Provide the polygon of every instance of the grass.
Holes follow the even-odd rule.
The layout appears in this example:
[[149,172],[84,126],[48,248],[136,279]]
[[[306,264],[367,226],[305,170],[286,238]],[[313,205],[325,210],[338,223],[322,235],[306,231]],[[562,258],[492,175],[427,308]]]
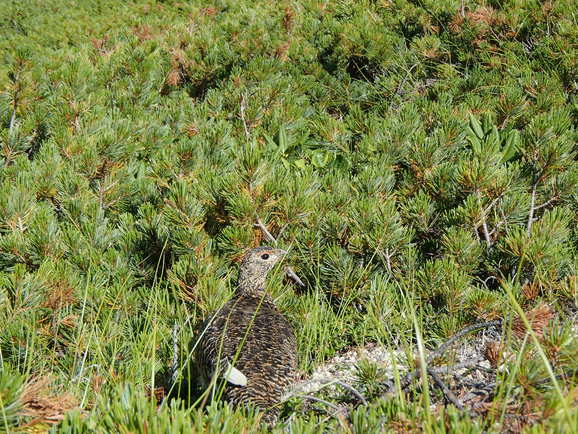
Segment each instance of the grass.
[[[479,417],[443,404],[439,390],[414,384],[407,393],[383,396],[379,369],[360,365],[360,387],[370,404],[356,407],[346,395],[336,399],[322,390],[317,397],[350,406],[349,418],[327,417],[327,408],[295,398],[286,404],[277,431],[285,424],[294,432],[343,431],[561,431],[576,426],[576,350],[578,179],[577,30],[575,2],[371,1],[204,2],[99,0],[23,2],[0,0],[0,409],[0,429],[103,432],[180,431],[234,432],[260,430],[259,415],[214,403],[203,409],[193,405],[197,397],[186,365],[200,322],[232,296],[237,262],[247,248],[265,243],[254,223],[258,215],[283,247],[290,250],[287,261],[307,285],[302,291],[284,281],[281,269],[274,272],[268,287],[280,309],[296,327],[300,369],[307,375],[339,353],[374,342],[407,355],[407,366],[425,366],[428,352],[468,324],[505,317],[495,394]],[[157,402],[169,390],[175,325],[182,373],[175,399]],[[536,331],[534,309],[548,306],[547,326]]]

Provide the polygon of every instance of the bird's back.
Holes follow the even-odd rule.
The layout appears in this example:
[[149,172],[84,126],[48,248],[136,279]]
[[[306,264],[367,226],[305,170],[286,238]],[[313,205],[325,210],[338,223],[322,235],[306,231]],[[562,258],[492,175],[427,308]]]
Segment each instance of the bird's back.
[[243,386],[236,386],[227,382],[224,392],[225,399],[236,404],[252,404],[263,409],[268,408],[278,403],[286,388],[294,379],[296,367],[296,341],[293,329],[289,323],[270,301],[240,295],[227,303],[215,314],[210,317],[200,330],[201,335],[195,359],[203,381],[207,386],[218,364],[221,372],[227,367],[222,365],[224,360],[228,361],[247,378],[247,384]]

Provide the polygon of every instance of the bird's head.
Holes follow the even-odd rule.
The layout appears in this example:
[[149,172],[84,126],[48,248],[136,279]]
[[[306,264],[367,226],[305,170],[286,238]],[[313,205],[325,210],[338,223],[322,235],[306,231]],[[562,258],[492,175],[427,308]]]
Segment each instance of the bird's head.
[[246,253],[240,265],[237,291],[241,294],[259,295],[263,293],[268,272],[282,259],[287,252],[281,249],[266,246],[252,249]]

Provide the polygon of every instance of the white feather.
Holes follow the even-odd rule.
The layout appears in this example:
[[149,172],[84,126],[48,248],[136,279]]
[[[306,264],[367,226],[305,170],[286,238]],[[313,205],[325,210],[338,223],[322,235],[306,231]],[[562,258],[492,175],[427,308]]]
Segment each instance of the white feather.
[[230,383],[234,385],[243,386],[247,386],[247,378],[243,373],[233,366],[227,361],[227,368],[225,369],[223,377]]

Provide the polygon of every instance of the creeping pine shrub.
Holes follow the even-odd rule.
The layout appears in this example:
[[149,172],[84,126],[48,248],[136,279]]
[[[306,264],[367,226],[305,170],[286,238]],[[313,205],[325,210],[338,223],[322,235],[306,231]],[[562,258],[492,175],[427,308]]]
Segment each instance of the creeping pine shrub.
[[[205,411],[195,406],[194,374],[183,368],[172,385],[174,352],[179,366],[188,365],[197,325],[232,295],[238,262],[247,248],[270,243],[255,224],[258,217],[289,253],[287,260],[307,286],[297,290],[284,281],[281,269],[273,273],[269,289],[279,308],[295,326],[299,345],[299,369],[308,374],[340,352],[373,342],[402,352],[412,361],[418,334],[429,349],[472,322],[507,317],[517,304],[525,313],[548,306],[548,326],[536,342],[504,331],[512,355],[495,381],[499,388],[482,417],[474,418],[452,409],[432,411],[427,388],[415,389],[412,396],[381,399],[381,370],[368,365],[357,366],[371,405],[352,410],[347,427],[337,418],[324,420],[322,404],[291,403],[285,413],[294,432],[352,429],[363,431],[423,429],[518,430],[531,423],[560,430],[577,417],[571,391],[575,388],[575,333],[578,199],[576,60],[576,2],[371,1],[299,2],[200,1],[128,2],[33,1],[4,3],[0,9],[0,362],[0,424],[2,430],[49,429],[69,431],[229,431],[257,429],[259,417],[215,401]],[[77,405],[61,408],[40,420],[27,412],[24,385],[46,377],[44,396],[72,396]],[[544,360],[548,360],[558,389],[533,384],[551,373]]]

